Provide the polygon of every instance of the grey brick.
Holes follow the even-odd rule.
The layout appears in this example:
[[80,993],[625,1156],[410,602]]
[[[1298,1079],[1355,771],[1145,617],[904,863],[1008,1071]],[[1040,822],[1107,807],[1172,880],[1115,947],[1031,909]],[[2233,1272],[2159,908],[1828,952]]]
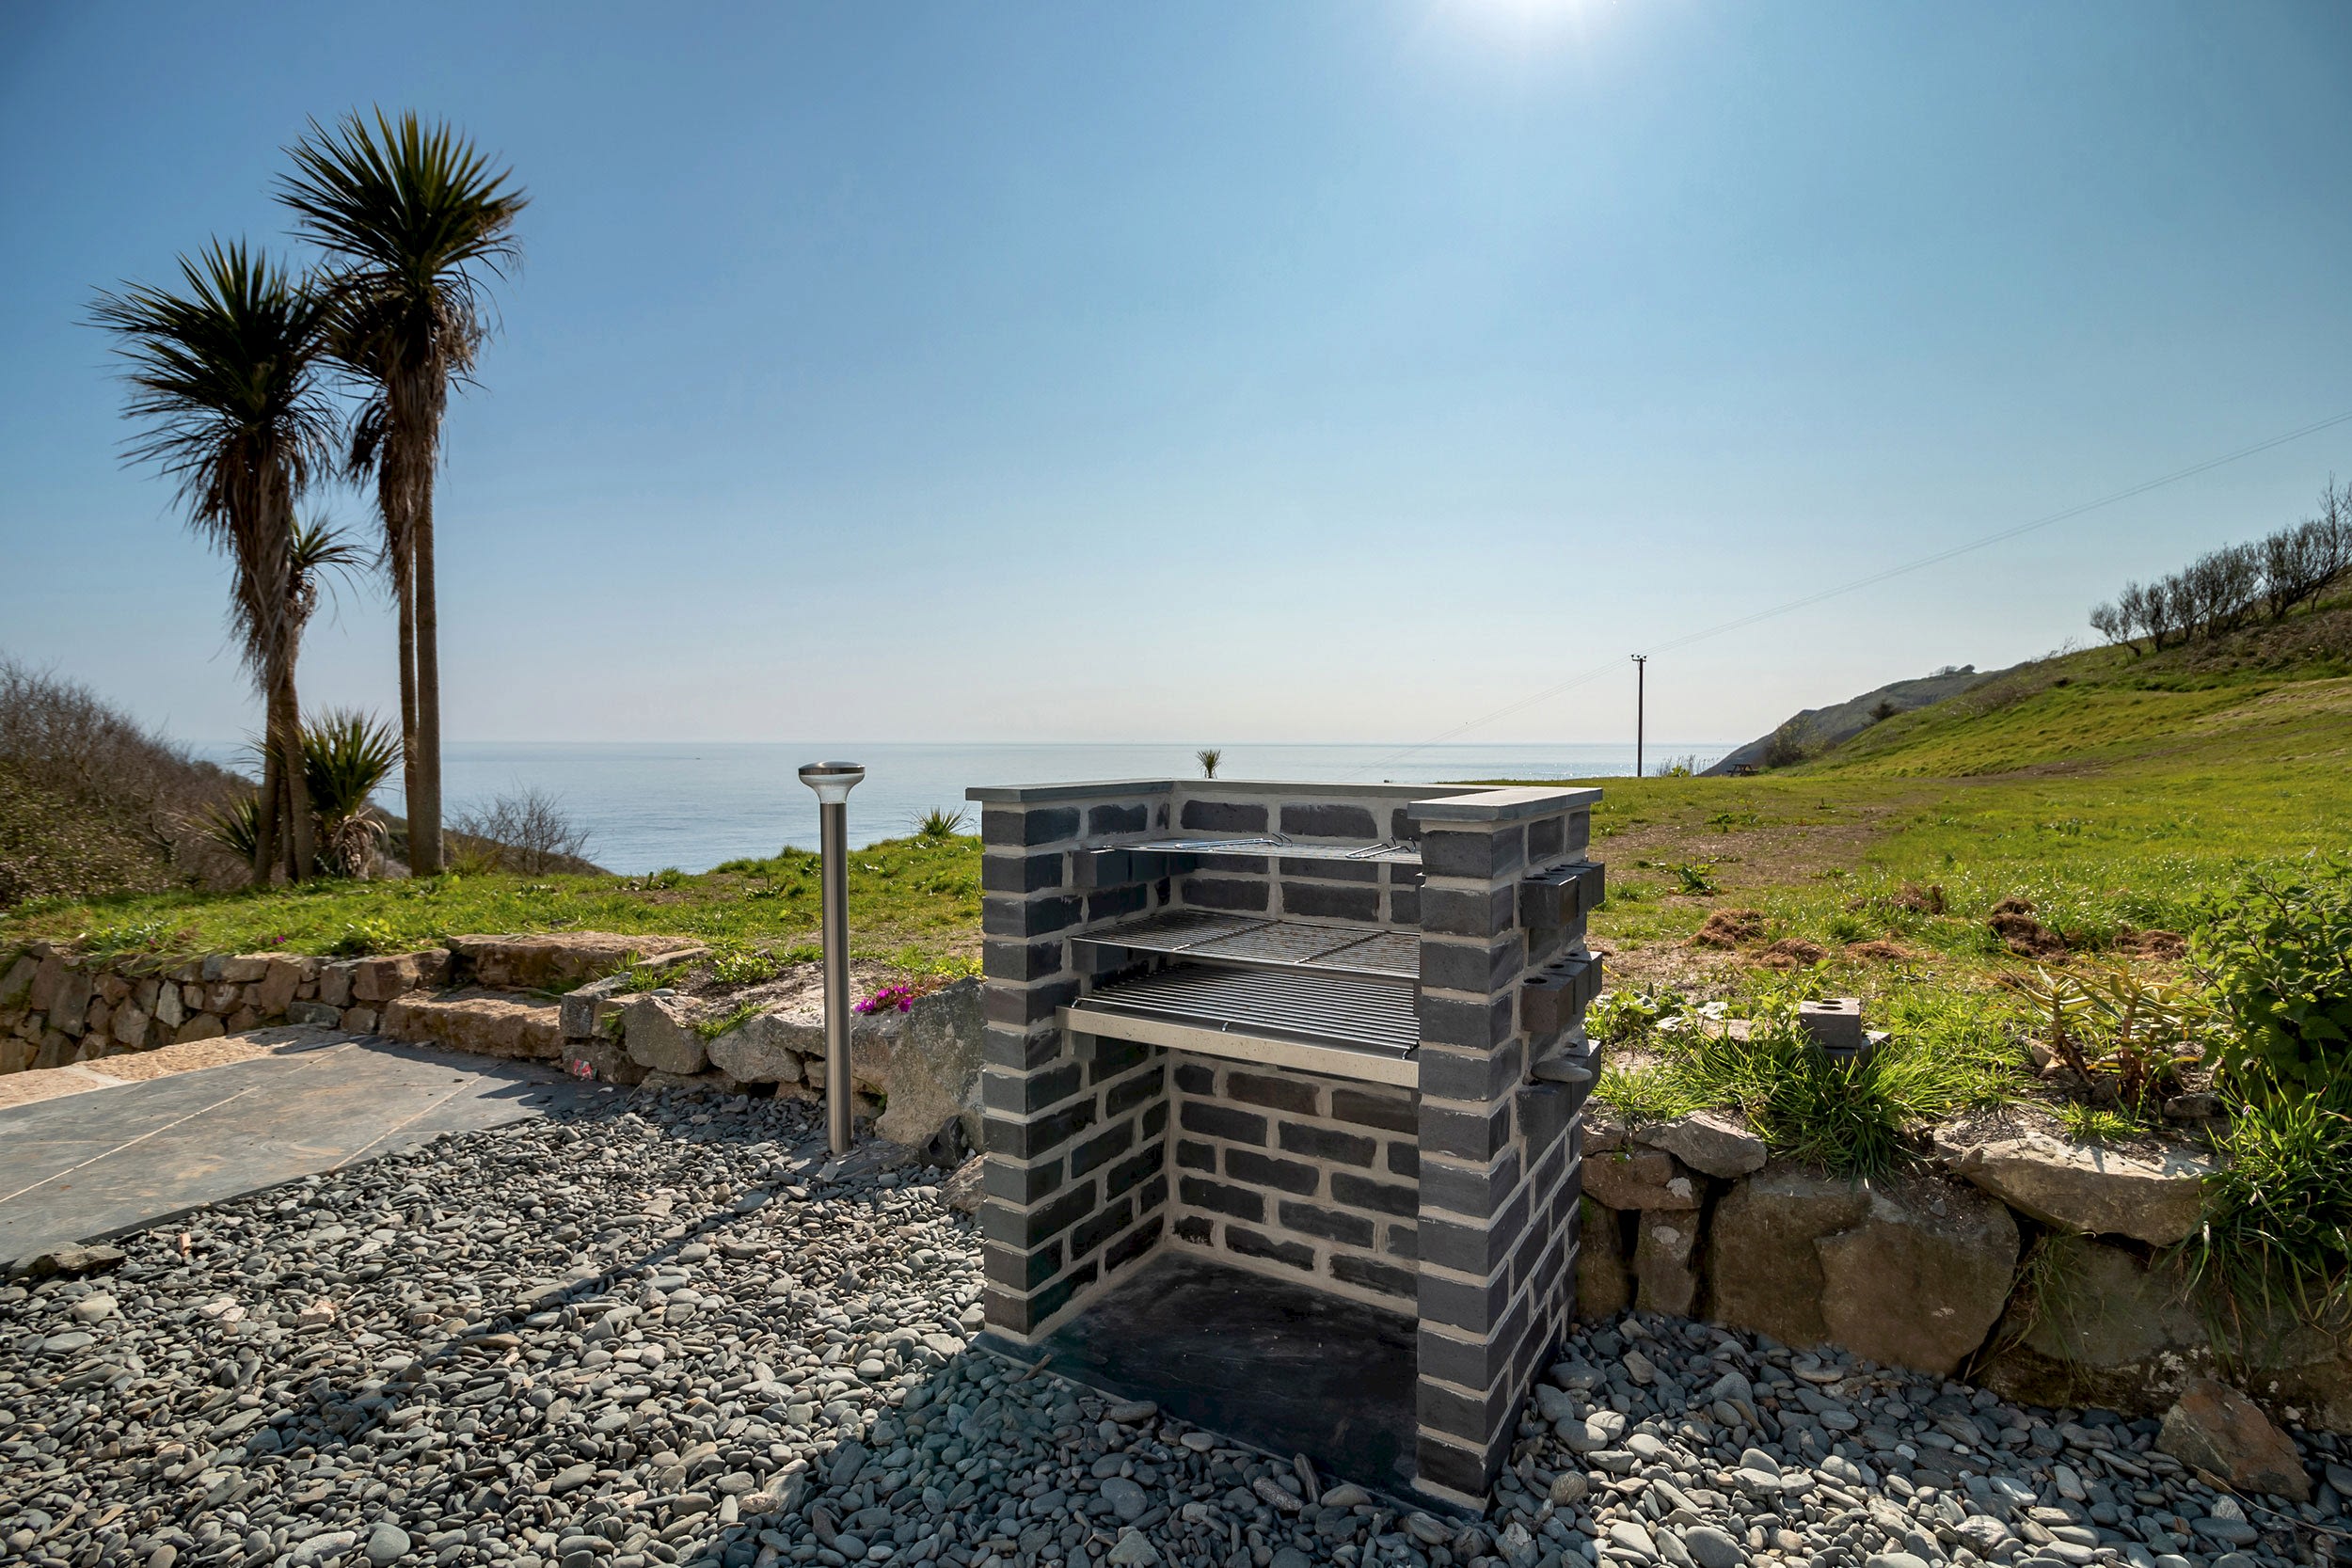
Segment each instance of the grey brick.
[[1232,1217],[1263,1223],[1265,1211],[1264,1196],[1248,1189],[1189,1176],[1179,1178],[1178,1190],[1182,1200],[1187,1207],[1211,1211]]
[[1060,931],[1082,920],[1084,908],[1081,900],[1072,895],[1029,899],[990,898],[983,900],[982,931],[989,936],[1035,937]]
[[1090,1099],[1026,1123],[997,1117],[983,1118],[983,1137],[987,1152],[1025,1160],[1057,1148],[1095,1121],[1098,1109]]
[[1309,1124],[1285,1121],[1278,1126],[1278,1144],[1284,1151],[1364,1168],[1370,1168],[1378,1148],[1375,1138]]
[[1496,1100],[1515,1087],[1520,1079],[1525,1053],[1516,1038],[1492,1051],[1460,1050],[1426,1045],[1417,1052],[1421,1092],[1429,1098],[1483,1102]]
[[1116,1117],[1161,1094],[1165,1086],[1164,1069],[1155,1068],[1150,1070],[1136,1073],[1113,1085],[1106,1093],[1104,1099],[1104,1115]]
[[1184,1215],[1176,1219],[1172,1233],[1180,1240],[1196,1244],[1209,1244],[1214,1239],[1214,1222],[1201,1215]]
[[1526,1230],[1529,1205],[1523,1191],[1491,1223],[1455,1220],[1432,1213],[1421,1216],[1417,1227],[1418,1255],[1422,1260],[1484,1278],[1503,1265]]
[[983,1162],[983,1191],[987,1196],[1024,1206],[1034,1203],[1059,1186],[1063,1179],[1063,1161],[1058,1157],[1035,1164],[992,1156]]
[[1026,1071],[1047,1065],[1062,1053],[1065,1039],[1057,1029],[1036,1033],[991,1024],[983,1032],[983,1062],[988,1066]]
[[1391,888],[1389,895],[1389,919],[1391,924],[1408,928],[1422,925],[1421,905],[1422,895],[1419,888]]
[[1494,1333],[1469,1342],[1424,1326],[1417,1336],[1417,1363],[1421,1375],[1473,1388],[1489,1388],[1511,1369],[1518,1342],[1529,1324],[1528,1304],[1522,1298],[1513,1304],[1509,1313]]
[[1125,1072],[1152,1056],[1156,1048],[1138,1042],[1097,1037],[1089,1037],[1097,1040],[1090,1060],[1090,1082],[1098,1085]]
[[1194,1062],[1183,1062],[1176,1067],[1175,1079],[1178,1088],[1185,1093],[1197,1095],[1214,1094],[1216,1085],[1214,1071],[1206,1066]]
[[1069,1250],[1073,1257],[1081,1257],[1091,1252],[1123,1229],[1131,1223],[1133,1216],[1132,1200],[1121,1198],[1073,1227],[1068,1238]]
[[1180,1167],[1201,1171],[1214,1175],[1217,1169],[1216,1148],[1214,1144],[1198,1140],[1181,1139],[1176,1143],[1175,1161]]
[[1433,1161],[1423,1161],[1419,1191],[1423,1209],[1437,1209],[1480,1221],[1500,1212],[1519,1181],[1520,1163],[1516,1150],[1505,1153],[1493,1166],[1469,1168]]
[[1030,1250],[991,1243],[984,1247],[984,1275],[989,1281],[1016,1291],[1031,1291],[1050,1280],[1062,1268],[1063,1243],[1057,1237],[1041,1247]]
[[1525,833],[1519,825],[1490,832],[1431,829],[1424,832],[1421,845],[1422,863],[1425,876],[1483,879],[1503,876],[1522,866],[1526,860]]
[[1080,816],[1075,807],[1038,808],[1023,811],[990,806],[983,809],[982,836],[984,844],[993,846],[1034,847],[1073,838],[1079,831]]
[[990,1023],[1019,1027],[1054,1019],[1058,1008],[1073,1004],[1081,993],[1078,979],[1072,977],[1041,984],[1024,986],[1003,981],[983,986],[983,1015]]
[[1460,1445],[1436,1433],[1417,1433],[1415,1449],[1415,1474],[1419,1480],[1473,1498],[1485,1496],[1502,1464],[1507,1437],[1499,1437],[1485,1449]]
[[1069,1154],[1070,1172],[1074,1179],[1126,1152],[1134,1145],[1136,1128],[1134,1121],[1124,1121],[1074,1147]]
[[1303,1196],[1314,1194],[1320,1184],[1320,1174],[1314,1167],[1293,1162],[1275,1159],[1250,1150],[1228,1148],[1225,1154],[1225,1173],[1229,1178]]
[[1267,1142],[1267,1117],[1235,1110],[1228,1106],[1197,1101],[1185,1101],[1179,1114],[1179,1123],[1185,1131],[1262,1148]]
[[1389,1096],[1355,1089],[1335,1087],[1332,1091],[1331,1114],[1335,1119],[1391,1132],[1417,1134],[1419,1126],[1418,1110],[1413,1098],[1406,1096]]
[[1413,1300],[1418,1291],[1418,1276],[1412,1272],[1373,1259],[1335,1253],[1329,1260],[1331,1275],[1342,1282],[1404,1300]]
[[1281,885],[1284,913],[1310,918],[1334,919],[1374,923],[1379,919],[1380,895],[1378,888],[1307,881],[1286,881]]
[[1165,1131],[1168,1117],[1168,1102],[1164,1098],[1147,1106],[1142,1117],[1142,1132],[1147,1139],[1157,1136]]
[[983,1105],[988,1109],[1025,1117],[1058,1103],[1082,1090],[1084,1074],[1080,1064],[1072,1061],[1041,1072],[1018,1074],[993,1069],[983,1070],[981,1081]]
[[981,884],[984,894],[1025,894],[1062,887],[1064,879],[1064,856],[1057,852],[1027,855],[985,854],[981,865]]
[[1486,938],[1513,929],[1516,901],[1514,884],[1488,889],[1466,889],[1442,885],[1425,886],[1420,890],[1420,927],[1424,932]]
[[1510,1142],[1513,1128],[1512,1102],[1508,1100],[1478,1110],[1457,1109],[1429,1101],[1422,1106],[1419,1148],[1425,1152],[1482,1163],[1490,1160]]
[[1377,1181],[1341,1171],[1332,1175],[1331,1196],[1346,1206],[1406,1217],[1416,1216],[1419,1212],[1419,1196],[1414,1188]]
[[1092,836],[1147,831],[1149,824],[1149,810],[1144,804],[1126,805],[1100,805],[1090,808],[1088,814],[1088,833]]
[[1352,1245],[1369,1248],[1375,1244],[1377,1227],[1367,1218],[1285,1199],[1278,1205],[1278,1221],[1286,1229]]
[[1279,863],[1279,872],[1285,879],[1376,884],[1381,881],[1381,867],[1375,863],[1362,862],[1281,858]]
[[1315,1256],[1311,1248],[1297,1243],[1278,1241],[1243,1227],[1229,1225],[1225,1227],[1224,1243],[1227,1249],[1237,1254],[1269,1259],[1310,1273],[1313,1271]]
[[1093,1211],[1097,1200],[1096,1183],[1089,1180],[1070,1188],[1048,1202],[1024,1212],[1001,1204],[984,1204],[981,1216],[983,1236],[990,1242],[1017,1249],[1031,1250],[1063,1231]]
[[1185,879],[1183,885],[1184,901],[1188,906],[1229,911],[1265,911],[1270,904],[1269,885],[1263,881],[1209,878],[1196,875]]
[[1424,938],[1419,947],[1420,982],[1425,987],[1486,995],[1507,988],[1523,968],[1525,952],[1523,934],[1515,931],[1503,937],[1474,942],[1454,942]]
[[1371,840],[1380,837],[1372,812],[1360,806],[1349,804],[1313,803],[1284,804],[1279,810],[1280,832],[1295,836]]
[[1423,990],[1417,1005],[1422,1040],[1474,1049],[1488,1049],[1511,1038],[1515,1035],[1513,999],[1508,996],[1467,1002]]
[[1184,829],[1238,833],[1260,833],[1267,829],[1267,814],[1263,805],[1196,799],[1184,802],[1181,820]]
[[[1113,1165],[1104,1176],[1104,1198],[1115,1197],[1136,1187],[1162,1170],[1166,1157],[1166,1145],[1162,1141],[1149,1144],[1133,1156]],[[1151,1207],[1150,1199],[1143,1206]]]
[[983,972],[989,978],[1025,982],[1045,978],[1059,973],[1064,967],[1065,944],[1060,939],[1037,942],[989,941],[983,942]]
[[1526,826],[1526,852],[1530,863],[1542,864],[1559,856],[1565,843],[1565,819],[1561,816],[1549,816],[1529,822]]
[[1128,1262],[1148,1254],[1161,1237],[1166,1217],[1154,1212],[1140,1225],[1108,1247],[1104,1254],[1103,1266],[1106,1274],[1117,1270]]
[[1414,1179],[1418,1178],[1420,1167],[1418,1145],[1392,1140],[1387,1147],[1386,1159],[1388,1169],[1393,1174]]
[[1319,1093],[1316,1085],[1299,1080],[1263,1075],[1234,1069],[1227,1070],[1226,1096],[1232,1100],[1298,1114],[1315,1115],[1319,1106]]
[[1419,1274],[1418,1299],[1420,1315],[1423,1320],[1481,1337],[1501,1322],[1509,1303],[1509,1282],[1502,1278],[1474,1284],[1443,1277],[1424,1269]]
[[1151,896],[1150,889],[1142,884],[1090,893],[1086,899],[1086,918],[1091,923],[1122,917],[1138,912],[1149,907]]
[[1391,1256],[1417,1261],[1419,1253],[1417,1227],[1410,1225],[1390,1225],[1387,1229],[1385,1249]]

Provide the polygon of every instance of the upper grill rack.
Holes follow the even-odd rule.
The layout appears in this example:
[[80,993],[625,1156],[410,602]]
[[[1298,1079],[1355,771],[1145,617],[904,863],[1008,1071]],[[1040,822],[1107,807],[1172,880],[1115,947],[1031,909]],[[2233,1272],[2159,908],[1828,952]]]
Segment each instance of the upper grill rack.
[[1161,954],[1195,962],[1267,969],[1292,968],[1387,978],[1418,979],[1420,942],[1413,933],[1267,920],[1188,911],[1176,911],[1076,940],[1098,952],[1108,949],[1115,964],[1118,952]]

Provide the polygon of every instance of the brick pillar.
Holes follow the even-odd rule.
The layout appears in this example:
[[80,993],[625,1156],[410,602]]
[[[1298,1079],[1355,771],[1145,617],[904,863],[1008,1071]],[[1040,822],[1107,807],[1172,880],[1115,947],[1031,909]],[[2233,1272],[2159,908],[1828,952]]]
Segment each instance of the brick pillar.
[[1056,1022],[1057,1011],[1090,990],[1094,979],[1076,964],[1070,940],[1095,927],[1136,916],[1166,901],[1165,888],[1149,882],[1081,889],[1073,873],[1073,853],[1165,832],[1167,784],[972,790],[982,806],[985,1042],[983,1075],[986,1313],[991,1329],[1018,1340],[1032,1340],[1081,1307],[1087,1295],[1149,1254],[1161,1237],[1166,1214],[1167,1070],[1157,1048],[1069,1033]]
[[1443,1500],[1478,1507],[1508,1454],[1518,1409],[1573,1309],[1581,1105],[1585,1089],[1535,1078],[1530,1069],[1565,1050],[1581,1055],[1581,1011],[1591,975],[1578,895],[1587,881],[1560,868],[1581,861],[1593,791],[1519,789],[1415,802],[1406,810],[1421,832],[1422,858],[1421,974],[1418,1413],[1417,1486]]

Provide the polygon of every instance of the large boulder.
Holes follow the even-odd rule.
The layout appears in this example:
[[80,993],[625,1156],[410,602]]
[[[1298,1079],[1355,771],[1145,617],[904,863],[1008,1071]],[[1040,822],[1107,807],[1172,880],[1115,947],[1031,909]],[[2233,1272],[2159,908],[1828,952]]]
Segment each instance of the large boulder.
[[697,1011],[690,1001],[675,995],[644,994],[634,999],[621,1011],[622,1039],[632,1061],[650,1071],[688,1077],[704,1071],[708,1063],[706,1043],[693,1025]]
[[760,1013],[708,1042],[708,1053],[712,1064],[739,1081],[783,1084],[803,1082],[806,1058],[822,1056],[825,1047],[822,1022],[781,1013]]
[[1874,1188],[1867,1213],[1854,1227],[1815,1240],[1822,1278],[1821,1317],[1831,1341],[1867,1359],[1935,1375],[1948,1375],[1983,1343],[2010,1295],[2020,1247],[2018,1227],[2006,1207],[1969,1186],[1926,1181]]
[[2213,1171],[2210,1162],[2185,1151],[2170,1151],[2153,1163],[2102,1148],[2037,1136],[1980,1144],[1964,1149],[1951,1163],[1954,1170],[2005,1203],[2058,1230],[2095,1235],[2122,1235],[2152,1245],[2168,1245],[2190,1235],[2199,1222],[2203,1180]]
[[2201,1473],[2216,1478],[2234,1490],[2272,1494],[2300,1502],[2308,1500],[2312,1488],[2295,1445],[2248,1397],[2210,1377],[2192,1381],[2163,1418],[2156,1447]]
[[1734,1184],[1715,1208],[1709,1228],[1706,1271],[1710,1299],[1707,1315],[1732,1326],[1763,1333],[1797,1347],[1822,1343],[1832,1337],[1822,1315],[1823,1274],[1814,1241],[1854,1227],[1869,1210],[1872,1189],[1864,1182],[1818,1176],[1790,1165],[1772,1164]]
[[2176,1268],[2153,1266],[2124,1248],[2069,1233],[2048,1236],[2005,1312],[1994,1339],[1996,1349],[1977,1373],[1980,1381],[2007,1399],[2028,1403],[2105,1407],[2136,1417],[2160,1411],[2209,1357],[2205,1327],[2186,1300],[2186,1280]]
[[1643,1128],[1637,1135],[1639,1143],[1670,1152],[1692,1169],[1717,1178],[1737,1178],[1763,1168],[1769,1156],[1762,1139],[1724,1115],[1714,1111],[1703,1110]]
[[1697,1211],[1703,1198],[1697,1181],[1672,1155],[1661,1149],[1626,1147],[1600,1153],[1587,1152],[1581,1165],[1584,1196],[1611,1209],[1651,1211]]
[[943,1150],[956,1139],[947,1135],[953,1123],[963,1148],[977,1147],[980,1140],[978,1090],[984,1029],[980,981],[967,977],[917,999],[909,1013],[886,1015],[898,1021],[883,1084],[887,1105],[876,1124],[881,1136],[926,1151]]
[[499,1057],[520,1059],[544,1059],[557,1056],[561,1044],[556,1006],[473,990],[441,994],[412,992],[394,998],[385,1007],[380,1023],[381,1032],[391,1038]]
[[649,958],[675,964],[708,950],[689,938],[578,931],[534,936],[470,935],[451,939],[456,976],[485,987],[525,990],[547,990],[611,974]]

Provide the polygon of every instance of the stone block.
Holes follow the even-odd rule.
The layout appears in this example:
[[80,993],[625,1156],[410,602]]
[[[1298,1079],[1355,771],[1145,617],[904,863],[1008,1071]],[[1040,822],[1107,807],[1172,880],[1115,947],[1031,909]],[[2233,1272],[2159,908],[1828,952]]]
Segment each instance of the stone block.
[[317,1000],[334,1007],[342,1008],[350,1006],[357,965],[347,960],[322,964],[319,976]]
[[1589,1146],[1582,1165],[1583,1195],[1611,1209],[1652,1211],[1697,1211],[1703,1197],[1698,1183],[1674,1156],[1662,1149],[1621,1147],[1595,1155]]
[[1924,1181],[1874,1190],[1867,1212],[1858,1226],[1814,1241],[1822,1272],[1821,1317],[1833,1342],[1868,1359],[1933,1375],[1950,1375],[1984,1341],[2009,1297],[2020,1246],[2019,1231],[2006,1207],[1971,1187]]
[[633,1061],[649,1070],[685,1077],[703,1071],[708,1063],[706,1043],[692,1026],[692,1006],[680,998],[645,995],[634,999],[622,1010],[622,1038]]
[[222,956],[216,967],[208,960],[207,978],[229,984],[245,985],[262,981],[267,974],[270,955],[249,955],[246,956]]
[[2201,1473],[2220,1479],[2233,1490],[2269,1494],[2300,1502],[2310,1499],[2312,1486],[2293,1440],[2272,1424],[2258,1406],[2238,1391],[2211,1378],[2195,1379],[2163,1418],[2156,1447]]
[[2206,1327],[2186,1300],[2187,1281],[2174,1267],[2154,1267],[2129,1250],[2073,1234],[2051,1235],[1992,1338],[1997,1349],[1979,1373],[1980,1381],[2006,1398],[2026,1402],[2105,1407],[2136,1416],[2159,1412],[2201,1365],[2208,1362]]
[[1685,1318],[1691,1314],[1698,1293],[1698,1277],[1694,1263],[1699,1227],[1697,1214],[1679,1212],[1654,1212],[1640,1214],[1632,1273],[1637,1286],[1636,1305],[1641,1310]]
[[342,1009],[322,1002],[298,1000],[289,1005],[287,1017],[290,1023],[333,1028],[340,1027]]
[[[1706,1272],[1710,1299],[1708,1316],[1736,1327],[1767,1334],[1795,1347],[1820,1344],[1832,1338],[1822,1315],[1823,1276],[1814,1240],[1851,1228],[1867,1213],[1871,1194],[1868,1185],[1840,1178],[1820,1177],[1792,1166],[1772,1165],[1734,1184],[1716,1207],[1708,1233]],[[1606,1160],[1588,1156],[1583,1166],[1586,1193],[1594,1191],[1596,1171]]]
[[266,960],[265,973],[248,1000],[258,1013],[266,1018],[279,1017],[286,1014],[302,979],[303,966],[299,959],[273,956]]
[[0,972],[0,1010],[26,1004],[35,977],[40,970],[40,962],[28,954],[20,954],[15,957],[4,972]]
[[1580,1235],[1576,1271],[1576,1310],[1580,1319],[1610,1318],[1629,1307],[1632,1301],[1633,1280],[1624,1243],[1618,1212],[1588,1199],[1580,1202]]
[[345,1031],[364,1035],[373,1035],[380,1023],[380,1014],[377,1008],[367,1006],[353,1006],[342,1011],[341,1024]]
[[113,1011],[108,1033],[114,1040],[127,1047],[135,1049],[143,1046],[152,1015],[127,999]]
[[678,964],[707,952],[707,946],[686,938],[580,931],[532,936],[470,935],[451,939],[452,974],[457,982],[509,990],[549,990],[579,981],[605,977],[645,960],[659,960],[661,967]]
[[173,1043],[184,1044],[205,1039],[220,1037],[225,1032],[221,1018],[215,1014],[199,1012],[186,1019],[174,1033]]
[[2197,1227],[2201,1213],[2203,1180],[2214,1170],[2211,1162],[2185,1150],[2169,1150],[2159,1162],[2145,1161],[2096,1147],[2063,1143],[2052,1138],[2027,1137],[1974,1146],[1952,1160],[1953,1170],[2011,1207],[2058,1230],[2081,1234],[2114,1234],[2161,1247],[2185,1239]]
[[1667,1150],[1691,1168],[1717,1178],[1737,1178],[1761,1169],[1767,1162],[1767,1150],[1762,1139],[1720,1112],[1703,1110],[1643,1128],[1636,1136],[1641,1144]]

